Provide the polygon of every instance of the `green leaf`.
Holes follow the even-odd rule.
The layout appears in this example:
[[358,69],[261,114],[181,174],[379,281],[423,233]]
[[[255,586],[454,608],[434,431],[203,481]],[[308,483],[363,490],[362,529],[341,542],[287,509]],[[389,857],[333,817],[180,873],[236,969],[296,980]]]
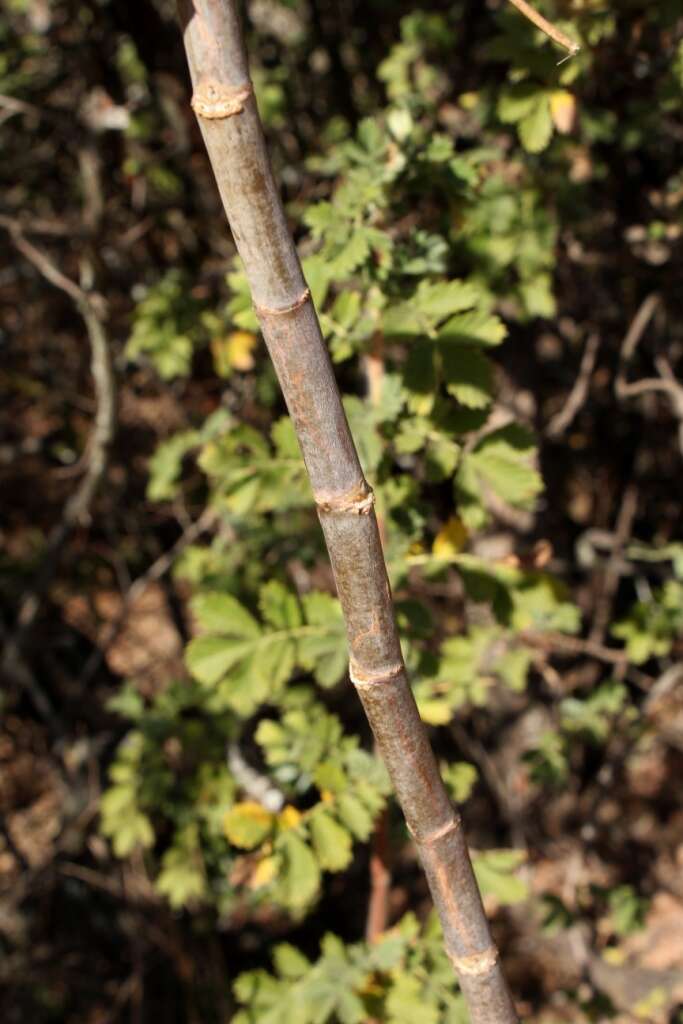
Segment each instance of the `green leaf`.
[[305,596],[302,603],[281,583],[272,581],[261,588],[259,603],[264,619],[263,628],[232,595],[213,593],[200,594],[191,602],[198,621],[215,634],[194,638],[186,648],[185,661],[191,674],[206,687],[220,684],[217,691],[221,700],[241,714],[248,714],[262,701],[282,688],[298,665],[313,673],[322,686],[333,686],[346,670],[347,654],[345,626],[338,603],[328,595],[312,593]]
[[320,310],[324,305],[330,283],[330,271],[326,260],[318,253],[303,260],[302,265],[305,278],[310,290],[315,307]]
[[320,763],[315,769],[313,776],[316,785],[320,791],[327,791],[334,794],[343,792],[346,788],[348,784],[347,778],[340,764],[333,760],[329,760]]
[[321,201],[307,208],[303,217],[305,223],[311,230],[316,237],[319,237],[339,222],[339,215],[332,203],[325,201]]
[[301,459],[301,452],[293,422],[289,416],[283,416],[275,422],[271,430],[271,436],[278,457],[299,460]]
[[190,826],[176,836],[173,846],[163,855],[161,870],[156,880],[155,886],[158,892],[166,897],[172,907],[179,908],[203,899],[207,892],[207,881],[200,849],[198,835],[196,826]]
[[338,797],[335,806],[340,819],[350,830],[355,837],[363,841],[367,840],[372,832],[374,825],[374,818],[365,805],[352,792],[345,792]]
[[261,613],[268,624],[277,629],[283,629],[290,630],[300,626],[303,621],[301,609],[297,597],[281,583],[273,580],[267,583],[261,589],[259,597],[259,605]]
[[609,893],[608,900],[610,915],[616,935],[627,936],[642,929],[645,922],[645,916],[649,905],[648,901],[639,896],[636,890],[631,885],[624,885],[616,888]]
[[463,803],[469,798],[476,783],[478,775],[477,770],[472,764],[465,762],[455,762],[451,764],[442,765],[441,772],[444,782],[453,800],[457,803]]
[[142,299],[135,308],[132,333],[126,345],[125,354],[128,359],[136,360],[141,356],[149,360],[162,378],[166,380],[189,374],[195,344],[206,339],[201,330],[201,305],[192,298],[190,285],[178,270],[170,270],[153,286],[146,289]]
[[483,896],[493,895],[501,905],[511,905],[526,900],[529,894],[527,884],[515,875],[515,872],[524,861],[526,856],[524,851],[512,850],[491,850],[474,855],[473,864],[475,874]]
[[523,756],[523,761],[528,765],[531,779],[541,785],[558,786],[564,783],[567,779],[569,768],[565,739],[556,731],[547,731],[539,737],[537,745],[526,751]]
[[234,845],[243,849],[253,849],[260,844],[272,832],[275,816],[260,804],[254,801],[245,801],[236,804],[229,810],[224,819],[224,832],[229,841]]
[[537,105],[539,90],[533,83],[523,82],[517,84],[501,93],[497,106],[497,116],[505,123],[516,123],[531,114]]
[[564,699],[560,705],[562,727],[568,732],[583,733],[595,743],[605,742],[613,728],[616,718],[627,704],[628,692],[624,685],[613,679],[602,684],[585,699],[573,696]]
[[101,825],[104,835],[111,837],[114,854],[119,858],[127,857],[136,847],[149,848],[154,844],[155,836],[151,821],[148,815],[137,809],[135,791],[132,787],[114,786],[108,789],[101,798],[100,805]]
[[294,981],[304,976],[311,967],[310,961],[302,954],[300,950],[288,943],[281,943],[276,946],[273,953],[274,964],[278,974],[290,981]]
[[529,316],[551,318],[556,314],[557,309],[553,291],[553,279],[549,273],[537,273],[530,280],[524,281],[520,284],[519,291]]
[[236,639],[225,636],[205,636],[191,640],[185,651],[185,663],[192,676],[206,686],[213,686],[232,669],[254,653],[255,646],[253,641]]
[[521,143],[526,150],[531,153],[538,153],[545,149],[550,141],[553,131],[553,124],[548,94],[543,93],[537,97],[533,108],[518,124],[518,130]]
[[554,630],[575,634],[580,628],[581,618],[579,608],[568,600],[568,591],[566,585],[560,580],[546,573],[532,572],[515,575],[514,586],[510,592],[513,608],[508,622],[515,629]]
[[397,975],[386,1002],[387,1016],[387,1024],[438,1024],[439,1018],[437,1006],[426,999],[422,984],[418,978],[406,973],[402,973]]
[[202,449],[197,464],[209,478],[214,488],[216,499],[237,515],[244,515],[304,506],[310,503],[310,493],[304,464],[290,429],[277,422],[271,431],[277,452],[272,451],[267,439],[256,430],[243,424],[235,426],[208,440]]
[[257,622],[253,617],[236,598],[229,594],[214,592],[207,592],[196,595],[189,604],[201,627],[208,632],[218,633],[224,636],[240,638],[257,638],[262,634]]
[[493,382],[492,368],[489,360],[476,349],[458,345],[440,345],[444,377],[447,391],[456,398],[460,403],[468,408],[476,409],[485,408],[491,402]]
[[454,280],[445,282],[421,282],[414,297],[414,301],[417,308],[421,313],[436,322],[442,320],[446,317],[474,306],[481,297],[481,289],[474,283],[461,280]]
[[436,390],[436,372],[434,362],[435,346],[426,339],[421,338],[413,343],[409,350],[407,359],[403,369],[403,384],[408,391],[416,394],[432,396]]
[[495,662],[495,672],[513,691],[520,692],[526,687],[528,672],[533,659],[532,651],[523,647],[518,647],[509,650]]
[[340,871],[345,869],[352,860],[352,841],[348,831],[323,809],[313,812],[310,821],[310,828],[313,847],[321,867],[330,871]]
[[360,267],[367,259],[370,254],[370,242],[366,231],[360,229],[353,232],[347,242],[330,262],[330,270],[333,278],[342,279],[348,276]]
[[478,311],[473,311],[455,316],[448,320],[439,330],[438,335],[439,341],[455,344],[478,345],[484,347],[494,347],[500,345],[507,335],[507,329],[499,317]]
[[354,396],[346,396],[344,400],[344,407],[355,442],[363,469],[368,475],[373,475],[376,471],[383,453],[383,443],[377,431],[369,406],[360,399]]
[[536,496],[543,488],[541,477],[533,464],[535,449],[531,435],[521,428],[511,425],[486,435],[477,445],[473,451],[462,455],[456,477],[456,495],[461,501],[459,512],[468,527],[475,528],[483,523],[477,511],[484,503],[485,497],[482,492],[486,487],[512,506],[526,508],[531,507]]
[[400,414],[405,404],[405,396],[401,376],[397,373],[385,372],[382,378],[379,403],[375,411],[377,423],[384,423],[394,422]]
[[298,658],[302,667],[313,672],[316,681],[324,688],[334,686],[347,671],[348,663],[348,647],[346,629],[339,602],[329,595],[321,592],[311,592],[303,596],[303,604],[306,620],[309,626],[321,628],[306,632],[300,639],[298,649]]
[[446,317],[474,306],[481,298],[481,290],[476,284],[460,280],[447,282],[436,282],[422,281],[411,300],[387,308],[384,313],[383,328],[385,334],[399,336],[428,334],[432,332],[437,324]]
[[627,616],[611,627],[611,634],[617,638],[625,641],[627,654],[630,660],[636,664],[643,664],[652,657],[662,657],[668,655],[676,639],[683,631],[683,584],[676,580],[669,580],[663,587],[657,590],[649,601],[639,601],[632,606]]
[[176,434],[158,446],[149,462],[149,477],[146,494],[149,500],[154,501],[171,500],[179,490],[179,479],[184,457],[199,441],[199,433],[195,431],[185,431]]
[[281,834],[277,841],[276,848],[283,856],[283,864],[278,881],[278,893],[284,904],[294,909],[301,909],[311,902],[318,891],[320,883],[320,871],[316,859],[308,846],[296,832],[290,830]]

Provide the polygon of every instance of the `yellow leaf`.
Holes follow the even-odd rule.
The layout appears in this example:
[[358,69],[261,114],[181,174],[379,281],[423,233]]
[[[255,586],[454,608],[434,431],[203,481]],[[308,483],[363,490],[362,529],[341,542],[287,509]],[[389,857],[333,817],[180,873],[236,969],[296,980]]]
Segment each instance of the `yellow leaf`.
[[576,121],[577,109],[577,104],[576,99],[573,94],[565,90],[555,90],[550,97],[550,111],[553,122],[557,131],[562,134],[567,134],[573,130]]
[[457,516],[452,516],[437,534],[433,542],[432,551],[435,556],[445,558],[454,556],[462,550],[468,538],[468,532],[461,519]]
[[479,101],[479,94],[476,92],[467,92],[460,95],[459,99],[459,103],[462,108],[467,111],[473,110],[477,105]]
[[273,824],[274,816],[260,804],[254,801],[237,802],[226,814],[223,823],[224,832],[228,840],[235,846],[245,849],[252,849],[261,843],[271,830]]
[[246,331],[234,331],[226,337],[214,337],[211,341],[211,348],[215,369],[219,376],[228,378],[233,370],[245,372],[251,370],[254,365],[253,351],[257,341],[256,335]]
[[270,855],[259,860],[251,877],[248,883],[249,889],[256,889],[264,886],[270,883],[277,874],[279,863],[279,859],[277,855]]
[[667,1004],[667,992],[663,987],[657,986],[651,990],[649,994],[638,1002],[633,1008],[634,1015],[644,1020],[653,1020],[657,1011],[661,1011]]
[[253,351],[256,345],[257,339],[256,335],[250,332],[242,331],[236,331],[231,334],[228,339],[230,359],[231,365],[236,369],[242,371],[247,371],[253,368],[254,364]]
[[301,820],[302,814],[293,805],[286,805],[278,816],[278,822],[281,829],[285,831],[296,828]]
[[436,726],[449,724],[453,717],[453,711],[447,700],[435,698],[437,699],[430,699],[418,700],[418,706],[421,718],[428,724]]

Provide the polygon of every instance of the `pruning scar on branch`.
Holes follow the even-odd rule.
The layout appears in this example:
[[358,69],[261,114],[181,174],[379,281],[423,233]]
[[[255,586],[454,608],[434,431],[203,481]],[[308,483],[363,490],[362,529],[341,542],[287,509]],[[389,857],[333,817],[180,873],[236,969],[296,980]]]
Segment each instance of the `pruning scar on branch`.
[[307,286],[300,296],[291,303],[281,308],[271,308],[261,305],[254,305],[254,309],[258,316],[280,316],[288,314],[297,310],[305,304],[311,297],[310,289]]
[[220,82],[206,80],[197,85],[191,100],[191,105],[197,115],[209,120],[226,118],[243,112],[245,102],[253,93],[253,87],[251,82],[246,82],[238,86],[227,85]]
[[498,959],[498,953],[497,948],[492,946],[480,953],[465,957],[458,957],[451,954],[450,958],[457,971],[470,975],[477,975],[486,973],[494,967]]

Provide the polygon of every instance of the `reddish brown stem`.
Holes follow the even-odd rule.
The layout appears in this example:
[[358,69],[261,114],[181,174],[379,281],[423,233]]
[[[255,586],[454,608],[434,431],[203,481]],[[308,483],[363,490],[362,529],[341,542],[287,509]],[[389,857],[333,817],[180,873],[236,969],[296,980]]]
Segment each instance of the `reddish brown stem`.
[[370,873],[370,890],[366,923],[366,941],[375,942],[386,930],[389,914],[389,898],[391,883],[389,831],[388,813],[385,809],[377,820],[371,841],[369,875]]

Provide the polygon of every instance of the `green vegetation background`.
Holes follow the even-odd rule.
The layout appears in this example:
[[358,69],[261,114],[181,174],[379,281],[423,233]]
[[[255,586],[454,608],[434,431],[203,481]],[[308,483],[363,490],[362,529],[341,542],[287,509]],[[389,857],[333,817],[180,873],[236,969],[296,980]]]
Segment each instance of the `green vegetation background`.
[[[0,33],[2,295],[3,505],[0,595],[4,682],[0,739],[0,974],[4,1020],[96,1024],[117,1020],[257,1024],[463,1024],[467,1020],[414,855],[348,678],[344,630],[301,459],[262,341],[189,104],[181,41],[166,0],[3,0]],[[366,473],[374,487],[407,663],[450,790],[463,807],[479,880],[518,1003],[527,1021],[680,1021],[683,998],[683,823],[678,784],[683,766],[683,539],[680,528],[683,413],[681,303],[683,20],[678,2],[539,0],[538,6],[583,47],[570,61],[504,1],[415,4],[373,0],[251,0],[243,10],[254,84],[274,163]],[[98,494],[52,553],[49,540],[93,454],[94,396],[87,331],[73,297],[48,283],[40,254],[87,292],[106,336],[117,393],[117,423]]]

